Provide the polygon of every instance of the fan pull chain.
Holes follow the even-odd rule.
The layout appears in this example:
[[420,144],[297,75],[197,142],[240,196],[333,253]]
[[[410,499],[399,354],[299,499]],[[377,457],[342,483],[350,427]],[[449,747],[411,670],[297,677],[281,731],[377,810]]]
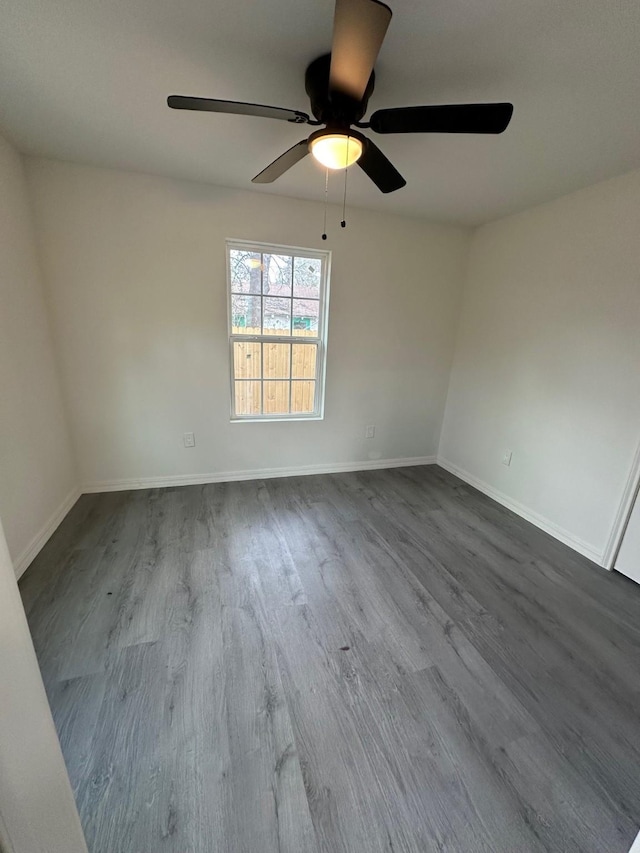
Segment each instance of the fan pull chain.
[[[346,227],[346,204],[347,190],[348,168],[345,168],[344,183],[343,206],[341,225],[342,229]],[[347,153],[348,151],[348,143],[347,145]]]
[[329,168],[326,169],[325,182],[324,209],[324,222],[322,238],[324,240],[328,239],[327,238],[326,228],[327,218],[328,188],[329,172]]
[[[341,225],[342,229],[346,227],[346,206],[347,186],[348,174],[349,170],[348,166],[344,170],[344,184],[343,205]],[[349,145],[350,137],[347,137],[346,162],[348,164],[349,160]]]

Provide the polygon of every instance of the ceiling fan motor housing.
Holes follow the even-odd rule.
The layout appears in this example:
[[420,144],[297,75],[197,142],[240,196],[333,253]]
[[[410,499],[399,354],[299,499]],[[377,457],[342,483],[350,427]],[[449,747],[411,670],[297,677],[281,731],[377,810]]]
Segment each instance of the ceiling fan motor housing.
[[[352,128],[347,128],[339,127],[334,124],[318,130],[312,133],[307,140],[309,152],[311,152],[315,141],[336,133],[341,134],[345,133],[352,139],[357,139],[360,144],[362,152],[367,152],[369,145],[369,140],[360,132]],[[339,165],[331,168],[342,168],[344,164]]]
[[346,130],[353,124],[361,120],[366,112],[369,98],[373,92],[375,84],[375,72],[371,73],[363,98],[359,101],[354,99],[343,93],[330,90],[329,78],[331,59],[331,54],[326,54],[313,61],[308,67],[305,74],[305,88],[310,100],[311,110],[316,120],[332,128]]

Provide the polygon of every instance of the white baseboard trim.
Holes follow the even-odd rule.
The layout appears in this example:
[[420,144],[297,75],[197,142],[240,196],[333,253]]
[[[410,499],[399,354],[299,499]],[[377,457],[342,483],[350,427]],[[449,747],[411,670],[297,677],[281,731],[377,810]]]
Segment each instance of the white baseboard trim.
[[374,470],[436,464],[436,456],[417,457],[354,462],[330,463],[313,465],[233,471],[195,475],[175,475],[147,478],[132,478],[85,483],[82,487],[82,493],[95,493],[115,491],[145,489],[262,479]]
[[584,541],[522,504],[503,493],[442,457],[437,457],[437,464],[515,513],[602,567],[606,567],[604,563],[604,552]]
[[79,487],[74,487],[50,517],[13,562],[15,575],[19,579],[53,534],[82,493]]
[[629,475],[626,482],[621,501],[618,507],[608,540],[603,553],[603,564],[607,569],[612,570],[621,544],[625,529],[632,511],[640,485],[640,443],[637,448]]
[[213,473],[198,475],[176,475],[148,478],[130,478],[86,483],[80,488],[74,488],[14,561],[14,572],[19,579],[55,531],[81,494],[157,488],[285,477],[364,471],[437,464],[448,471],[597,564],[606,568],[604,552],[587,543],[520,503],[442,457],[424,456],[406,458],[324,464]]

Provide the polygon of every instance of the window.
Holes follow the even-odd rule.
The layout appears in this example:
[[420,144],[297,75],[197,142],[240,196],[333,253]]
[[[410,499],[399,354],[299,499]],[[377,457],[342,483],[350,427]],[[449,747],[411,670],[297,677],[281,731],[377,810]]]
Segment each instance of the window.
[[232,420],[276,420],[321,418],[323,410],[324,379],[330,252],[240,242],[227,241]]

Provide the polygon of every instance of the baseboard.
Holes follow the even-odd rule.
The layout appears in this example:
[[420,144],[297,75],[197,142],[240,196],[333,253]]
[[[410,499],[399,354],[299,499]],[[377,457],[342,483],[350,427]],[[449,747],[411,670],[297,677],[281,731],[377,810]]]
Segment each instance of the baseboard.
[[418,457],[324,464],[221,472],[197,475],[175,475],[147,478],[132,478],[85,483],[82,487],[82,493],[91,493],[168,487],[275,478],[385,469],[435,464],[436,456]]
[[612,570],[622,541],[623,535],[634,505],[640,484],[640,443],[636,451],[623,493],[603,554],[603,564],[607,569]]
[[198,475],[176,475],[148,478],[130,478],[86,483],[80,488],[74,488],[14,561],[14,570],[17,578],[21,577],[62,521],[81,494],[115,491],[133,490],[286,477],[386,469],[437,464],[486,495],[599,565],[605,567],[604,552],[587,543],[520,503],[442,457],[423,456],[406,458],[322,464],[317,465],[221,472]]
[[176,475],[148,478],[130,478],[86,483],[80,488],[74,488],[14,561],[14,569],[17,579],[22,575],[55,531],[81,494],[115,491],[133,490],[286,477],[386,469],[437,464],[486,495],[599,565],[605,567],[605,554],[542,516],[442,457],[424,456],[406,458],[322,464],[317,465],[221,472],[198,475]]
[[604,560],[604,552],[584,541],[522,504],[503,493],[442,457],[437,457],[437,464],[507,508],[602,567],[605,567]]
[[69,511],[81,495],[81,490],[75,486],[59,506],[13,562],[16,578],[19,579],[44,546],[63,520]]

